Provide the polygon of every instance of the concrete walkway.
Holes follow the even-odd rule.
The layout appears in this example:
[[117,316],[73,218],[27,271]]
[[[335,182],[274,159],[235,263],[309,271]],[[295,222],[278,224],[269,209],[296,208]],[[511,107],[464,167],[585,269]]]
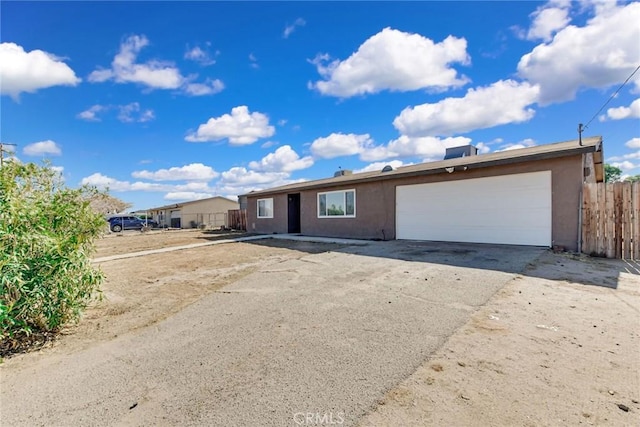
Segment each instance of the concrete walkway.
[[241,237],[231,239],[227,239],[169,247],[108,256],[93,259],[93,263],[98,263],[116,260],[143,256],[148,255],[201,247],[215,245],[267,239],[275,239],[312,242],[321,243],[330,243],[354,245],[366,245],[373,241],[350,239],[320,237],[306,236],[295,234],[278,234],[276,235],[264,235]]

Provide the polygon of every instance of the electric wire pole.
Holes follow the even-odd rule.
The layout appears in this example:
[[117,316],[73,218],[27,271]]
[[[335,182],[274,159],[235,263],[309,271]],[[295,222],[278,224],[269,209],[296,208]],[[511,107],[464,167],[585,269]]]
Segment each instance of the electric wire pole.
[[[17,146],[17,144],[7,143],[0,143],[0,167],[4,166],[3,165],[4,151],[5,153],[4,146]],[[7,152],[9,152],[8,149]]]

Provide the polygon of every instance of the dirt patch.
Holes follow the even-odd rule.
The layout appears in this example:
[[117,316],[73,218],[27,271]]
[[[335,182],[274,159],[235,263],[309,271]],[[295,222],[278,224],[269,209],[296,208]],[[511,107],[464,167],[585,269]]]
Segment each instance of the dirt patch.
[[[174,314],[200,298],[261,268],[291,259],[297,259],[309,253],[317,253],[339,248],[339,245],[273,240],[266,240],[249,243],[233,243],[208,246],[98,263],[106,277],[102,287],[102,297],[88,308],[78,324],[66,327],[56,338],[45,343],[40,352],[74,352],[154,324]],[[155,231],[142,233],[136,232],[108,235],[97,242],[96,258],[105,256],[205,242],[210,240],[225,239],[243,236],[239,233],[215,233],[204,231]]]
[[640,425],[640,275],[640,264],[548,252],[505,286],[412,375],[389,392],[373,411],[360,422],[361,426],[432,425],[492,425],[496,426],[581,425],[600,425],[623,426]]

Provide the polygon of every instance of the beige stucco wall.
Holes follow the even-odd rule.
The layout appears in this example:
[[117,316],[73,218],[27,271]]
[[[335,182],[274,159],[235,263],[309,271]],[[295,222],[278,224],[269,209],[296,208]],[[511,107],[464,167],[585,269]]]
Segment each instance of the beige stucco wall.
[[227,212],[230,210],[239,209],[239,203],[233,201],[225,198],[215,198],[213,199],[205,199],[188,203],[176,208],[160,210],[152,210],[153,215],[156,220],[159,218],[160,212],[164,212],[164,221],[168,226],[170,223],[170,217],[171,211],[178,209],[181,215],[181,228],[192,228],[200,226],[213,227],[228,226]]
[[[552,174],[552,244],[562,246],[569,250],[577,250],[579,219],[579,199],[582,186],[583,162],[582,154],[572,156],[514,164],[497,166],[465,171],[457,171],[451,174],[445,172],[436,174],[394,179],[358,184],[349,184],[339,187],[331,187],[330,191],[356,188],[356,218],[317,218],[317,193],[328,189],[301,190],[301,231],[304,235],[374,239],[395,239],[395,200],[396,186],[423,183],[438,182],[550,170]],[[256,197],[248,197],[248,230],[262,233],[286,233],[288,225],[287,220],[287,193],[259,198],[274,197],[274,219],[256,219]]]

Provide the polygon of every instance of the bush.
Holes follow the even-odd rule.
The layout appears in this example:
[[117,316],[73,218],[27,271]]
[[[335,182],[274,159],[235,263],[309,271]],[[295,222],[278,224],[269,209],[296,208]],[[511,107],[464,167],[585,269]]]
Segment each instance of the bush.
[[55,333],[66,323],[77,320],[94,295],[99,295],[99,286],[103,278],[102,272],[92,266],[90,257],[94,249],[94,241],[104,230],[105,222],[100,214],[91,209],[90,200],[99,192],[91,188],[69,189],[64,185],[58,172],[46,165],[22,164],[15,162],[6,162],[0,169],[0,301],[1,349],[18,346],[33,334],[44,334]]

